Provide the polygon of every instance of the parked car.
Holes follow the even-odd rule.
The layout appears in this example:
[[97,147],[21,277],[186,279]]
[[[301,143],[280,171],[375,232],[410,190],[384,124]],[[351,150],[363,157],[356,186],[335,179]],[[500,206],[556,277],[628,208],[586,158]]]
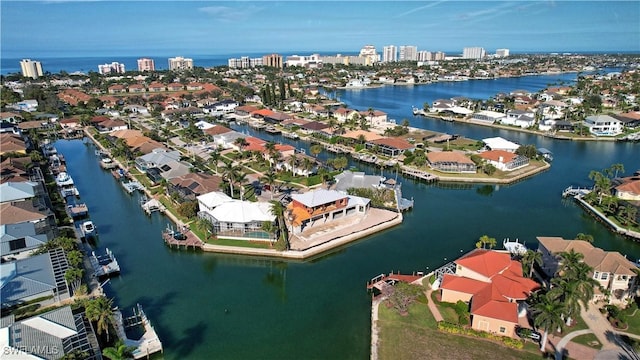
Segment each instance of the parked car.
[[527,328],[519,327],[520,326],[516,327],[516,333],[520,338],[534,340],[532,341],[538,342],[540,341],[542,337],[540,333],[531,329]]

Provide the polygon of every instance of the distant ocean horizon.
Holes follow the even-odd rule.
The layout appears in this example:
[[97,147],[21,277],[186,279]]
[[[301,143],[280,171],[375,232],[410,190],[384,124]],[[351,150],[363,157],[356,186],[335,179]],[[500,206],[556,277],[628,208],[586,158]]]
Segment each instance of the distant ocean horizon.
[[[35,61],[40,61],[44,72],[48,72],[54,74],[64,71],[68,73],[98,71],[98,65],[116,62],[124,64],[127,71],[137,71],[137,60],[141,58],[153,58],[156,70],[168,70],[168,58],[182,56],[193,59],[194,66],[203,67],[227,66],[229,58],[239,58],[245,56],[252,58],[261,57],[268,54],[264,52],[249,53],[204,54],[191,56],[178,54],[171,56],[163,56],[159,55],[149,56],[141,55],[137,56],[125,55],[103,56],[55,56],[29,57]],[[26,57],[0,57],[0,74],[4,75],[21,72],[20,61]],[[318,54],[325,56],[340,54],[345,55],[357,55],[357,52],[325,51],[320,52],[300,51],[292,51],[287,53],[277,52],[285,58],[293,54],[302,55]],[[619,52],[611,51],[595,52],[566,52],[573,54],[632,54],[638,52]],[[536,52],[512,52],[512,55],[531,54]],[[565,52],[544,52],[545,54],[560,53]],[[446,52],[446,54],[458,54],[455,52]]]

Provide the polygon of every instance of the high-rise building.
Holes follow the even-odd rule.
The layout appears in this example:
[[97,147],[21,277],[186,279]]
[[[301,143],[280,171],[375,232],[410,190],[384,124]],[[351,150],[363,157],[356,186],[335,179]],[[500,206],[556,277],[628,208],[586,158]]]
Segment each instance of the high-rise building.
[[106,64],[98,65],[98,72],[103,75],[107,74],[116,73],[124,73],[125,71],[125,65],[118,62],[113,62],[110,64]]
[[145,71],[155,71],[155,69],[154,60],[149,58],[141,58],[137,60],[138,71],[142,72]]
[[397,47],[394,45],[390,45],[388,46],[384,46],[383,49],[383,62],[395,62],[398,60],[397,53]]
[[264,55],[262,58],[262,65],[264,66],[278,68],[283,68],[283,59],[281,55],[277,54],[272,54],[268,55]]
[[510,53],[509,50],[510,49],[496,49],[496,53],[495,56],[500,58],[504,57],[508,57]]
[[365,45],[360,51],[359,55],[360,57],[364,57],[367,59],[366,62],[367,65],[372,65],[372,64],[377,62],[380,60],[379,56],[376,51],[376,49],[374,45]]
[[401,61],[416,61],[417,59],[417,46],[408,46],[404,45],[406,46],[400,46],[399,49],[399,56],[398,60]]
[[486,53],[485,54],[485,49],[481,47],[471,47],[467,48],[463,48],[463,54],[462,58],[465,59],[482,59],[485,57]]
[[43,76],[43,73],[41,63],[38,61],[33,61],[30,59],[23,59],[20,63],[23,77],[30,77],[36,79],[41,76]]
[[228,68],[250,68],[258,66],[262,66],[264,58],[249,58],[248,56],[244,56],[239,58],[228,58]]
[[169,58],[168,61],[169,66],[169,70],[178,70],[193,69],[193,59],[181,57],[176,57],[174,58]]

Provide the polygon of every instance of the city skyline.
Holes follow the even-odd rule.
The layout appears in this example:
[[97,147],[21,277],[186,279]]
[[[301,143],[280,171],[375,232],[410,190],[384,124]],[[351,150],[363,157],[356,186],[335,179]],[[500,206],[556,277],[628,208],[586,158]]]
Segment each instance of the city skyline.
[[500,48],[509,48],[513,52],[598,52],[605,51],[640,52],[640,36],[638,3],[633,1],[610,2],[550,1],[501,2],[465,1],[402,2],[378,1],[315,2],[305,1],[286,2],[263,1],[250,2],[162,1],[116,2],[72,0],[51,0],[47,1],[1,1],[1,55],[8,58],[19,57],[134,56],[183,55],[187,57],[204,54],[297,52],[301,55],[316,52],[356,52],[366,44],[374,45],[379,53],[388,45],[411,45],[423,50],[461,54],[464,47],[484,47],[489,54]]

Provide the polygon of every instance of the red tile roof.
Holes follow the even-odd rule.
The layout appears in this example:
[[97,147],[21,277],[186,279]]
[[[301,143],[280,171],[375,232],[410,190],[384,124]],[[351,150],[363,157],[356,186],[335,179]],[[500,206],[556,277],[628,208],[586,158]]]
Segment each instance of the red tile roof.
[[386,137],[388,138],[383,138],[370,141],[370,143],[381,145],[401,150],[413,149],[414,145],[403,139],[399,138],[392,138]]
[[[509,152],[502,150],[488,150],[490,151],[485,151],[479,154],[480,157],[489,160],[497,162],[506,163],[507,163],[513,160],[518,155],[514,153]],[[502,161],[500,161],[501,156],[502,157]]]
[[509,254],[483,249],[475,249],[462,257],[454,261],[455,263],[471,270],[477,273],[489,278],[507,269],[511,264],[511,259]]
[[447,162],[452,162],[464,164],[475,164],[472,160],[464,154],[459,152],[451,151],[436,151],[427,153],[427,158],[430,163]]
[[450,274],[444,274],[442,282],[441,287],[446,289],[460,292],[470,294],[474,294],[486,287],[488,283],[473,279],[454,275]]

